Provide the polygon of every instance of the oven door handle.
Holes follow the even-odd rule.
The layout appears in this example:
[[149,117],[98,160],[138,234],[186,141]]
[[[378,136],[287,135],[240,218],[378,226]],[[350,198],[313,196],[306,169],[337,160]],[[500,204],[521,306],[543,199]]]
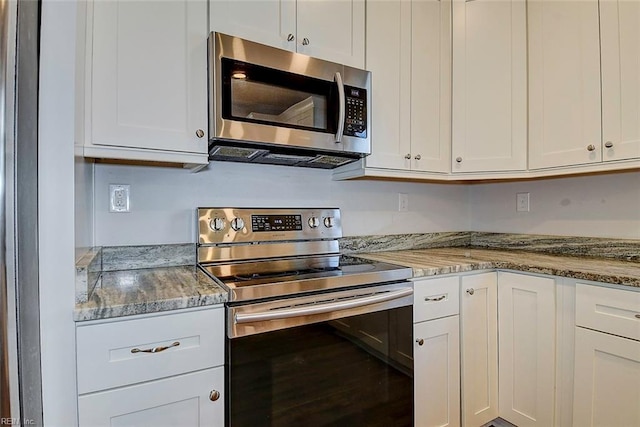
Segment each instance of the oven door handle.
[[237,324],[244,323],[257,322],[284,319],[287,318],[313,315],[356,308],[402,298],[413,294],[413,288],[402,288],[402,289],[370,295],[345,301],[340,301],[303,307],[243,314],[239,313],[235,315],[235,321]]

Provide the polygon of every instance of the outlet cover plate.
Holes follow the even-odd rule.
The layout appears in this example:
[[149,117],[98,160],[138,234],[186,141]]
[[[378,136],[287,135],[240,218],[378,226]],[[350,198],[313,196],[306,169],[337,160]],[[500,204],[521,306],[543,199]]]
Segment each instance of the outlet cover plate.
[[130,185],[126,184],[109,184],[109,212],[122,213],[130,212]]
[[516,211],[519,212],[529,212],[530,210],[530,193],[526,192],[527,193],[517,193],[517,202]]

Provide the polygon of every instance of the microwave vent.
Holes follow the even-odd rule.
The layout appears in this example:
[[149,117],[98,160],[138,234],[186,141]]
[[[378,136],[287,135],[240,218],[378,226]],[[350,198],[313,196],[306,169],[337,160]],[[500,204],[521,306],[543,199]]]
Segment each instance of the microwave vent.
[[250,160],[262,154],[267,152],[266,150],[253,148],[230,146],[214,146],[211,150],[210,155],[216,159],[227,160]]
[[325,165],[333,167],[337,167],[346,164],[351,162],[355,160],[352,158],[348,158],[335,156],[325,155],[321,155],[310,161],[310,163]]

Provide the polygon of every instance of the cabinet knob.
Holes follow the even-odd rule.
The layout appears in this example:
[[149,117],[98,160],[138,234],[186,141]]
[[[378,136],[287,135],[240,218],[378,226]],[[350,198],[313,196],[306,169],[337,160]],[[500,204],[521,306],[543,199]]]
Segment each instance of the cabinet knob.
[[608,141],[605,143],[605,147],[608,148],[612,148],[614,144],[612,143],[614,142]]
[[295,40],[295,36],[294,35],[290,33],[289,35],[288,33],[287,40],[287,41],[291,42],[291,41]]
[[210,401],[217,401],[220,397],[221,396],[220,392],[216,390],[212,390],[210,393],[209,397]]
[[418,345],[422,346],[424,343],[424,339],[419,338],[421,339],[416,339],[416,341],[418,344]]
[[421,159],[421,155],[419,154],[414,157],[415,160],[419,160]]
[[640,319],[640,314],[635,314],[635,317],[639,319]]
[[462,157],[458,157],[455,159],[457,163],[461,163],[462,161]]
[[473,288],[470,288],[466,290],[466,293],[470,294],[468,295],[473,295],[475,291]]
[[304,45],[305,46],[310,44],[310,43],[309,39],[305,37],[304,39],[303,37],[302,45]]
[[202,129],[198,129],[196,132],[196,136],[199,138],[203,138],[205,133],[204,132]]
[[404,158],[408,160],[411,159],[411,154],[409,153],[405,155]]
[[591,144],[589,145],[588,145],[587,149],[590,153],[591,152],[595,151],[596,148],[595,145]]

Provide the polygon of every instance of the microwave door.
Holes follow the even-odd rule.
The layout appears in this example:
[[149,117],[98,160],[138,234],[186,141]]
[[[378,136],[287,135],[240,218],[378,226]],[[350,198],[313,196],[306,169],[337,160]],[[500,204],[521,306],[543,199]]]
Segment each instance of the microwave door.
[[340,72],[335,73],[334,81],[337,85],[338,95],[338,107],[337,130],[335,135],[336,143],[341,143],[344,131],[345,113],[345,106],[346,102],[345,95],[344,86]]

